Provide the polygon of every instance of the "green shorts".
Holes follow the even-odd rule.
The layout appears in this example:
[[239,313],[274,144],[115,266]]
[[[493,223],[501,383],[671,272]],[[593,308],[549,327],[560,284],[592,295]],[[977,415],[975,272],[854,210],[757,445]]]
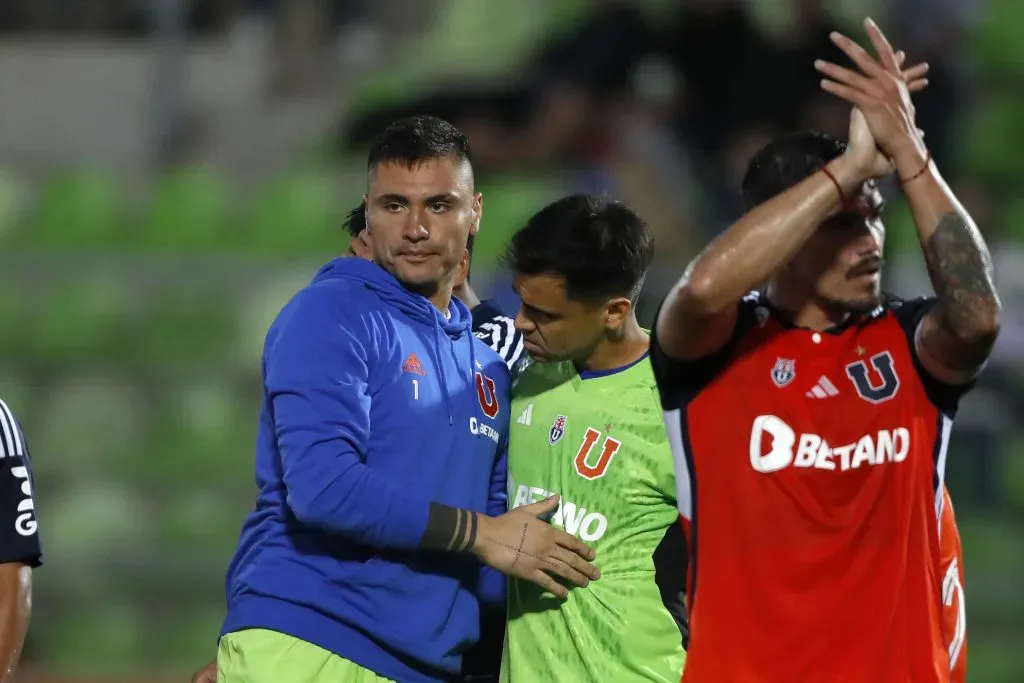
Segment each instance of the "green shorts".
[[220,640],[217,657],[217,683],[390,683],[394,682],[339,656],[310,643],[279,632],[263,629],[249,629],[226,634]]

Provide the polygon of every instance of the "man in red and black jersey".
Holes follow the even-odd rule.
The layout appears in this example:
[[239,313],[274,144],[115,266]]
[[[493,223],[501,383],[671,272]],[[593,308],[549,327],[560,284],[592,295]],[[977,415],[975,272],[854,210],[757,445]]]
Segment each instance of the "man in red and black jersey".
[[[945,504],[943,477],[950,427],[959,402],[988,356],[998,332],[1000,305],[992,283],[989,253],[977,229],[939,174],[916,127],[909,92],[924,86],[922,67],[902,71],[902,60],[871,21],[865,22],[878,59],[838,33],[833,40],[856,63],[856,70],[819,62],[823,88],[853,104],[849,145],[814,133],[795,134],[770,144],[752,159],[742,186],[750,211],[693,261],[660,309],[652,339],[652,356],[676,463],[679,507],[691,554],[689,584],[690,638],[684,683],[948,683],[952,654],[943,612],[944,562],[940,528]],[[879,287],[885,230],[879,216],[883,204],[874,180],[896,172],[909,202],[937,296],[903,303],[883,296]],[[764,293],[746,294],[767,282]]]

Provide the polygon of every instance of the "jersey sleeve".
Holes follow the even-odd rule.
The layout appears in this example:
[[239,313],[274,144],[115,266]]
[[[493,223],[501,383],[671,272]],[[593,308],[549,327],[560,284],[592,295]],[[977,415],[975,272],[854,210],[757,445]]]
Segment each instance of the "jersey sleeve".
[[938,300],[934,297],[921,297],[911,300],[894,302],[892,310],[903,331],[906,338],[915,369],[924,386],[930,401],[941,411],[947,413],[955,413],[962,397],[972,389],[975,383],[974,381],[956,385],[947,384],[936,379],[922,366],[916,349],[916,332],[922,318],[929,312]]
[[28,450],[21,428],[7,404],[0,400],[0,563],[20,562],[33,567],[41,565],[41,553],[35,509],[33,480]]
[[661,346],[657,336],[658,322],[664,303],[659,308],[652,325],[651,342],[651,362],[659,389],[663,408],[668,409],[680,408],[710,383],[730,362],[743,335],[756,323],[759,298],[758,293],[752,293],[740,301],[735,328],[729,341],[719,350],[709,355],[697,359],[679,360],[668,355]]
[[493,349],[503,359],[510,370],[514,369],[524,353],[524,344],[523,335],[517,330],[513,319],[502,314],[499,309],[489,301],[484,301],[472,310],[472,327],[474,335]]

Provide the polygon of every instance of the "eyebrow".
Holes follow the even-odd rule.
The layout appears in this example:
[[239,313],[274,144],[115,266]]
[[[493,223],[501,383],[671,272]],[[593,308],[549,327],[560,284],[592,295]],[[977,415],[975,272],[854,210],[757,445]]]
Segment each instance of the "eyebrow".
[[[403,195],[395,193],[390,193],[381,195],[375,199],[375,203],[380,204],[397,203],[405,205],[412,203],[409,198]],[[428,197],[424,200],[424,204],[428,205],[436,203],[453,203],[458,200],[458,196],[453,193],[442,193]]]
[[525,302],[521,302],[523,307],[537,313],[554,318],[559,316],[559,314],[554,312],[543,309]]

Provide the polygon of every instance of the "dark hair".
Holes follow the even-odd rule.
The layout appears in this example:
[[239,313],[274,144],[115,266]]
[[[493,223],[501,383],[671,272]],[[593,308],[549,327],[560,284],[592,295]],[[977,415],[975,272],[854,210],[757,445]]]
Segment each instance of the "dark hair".
[[771,199],[799,183],[845,152],[847,146],[845,142],[815,131],[801,131],[780,138],[766,145],[752,157],[742,180],[741,189],[743,201],[748,210]]
[[349,211],[344,220],[342,226],[345,231],[353,238],[357,237],[366,227],[366,219],[365,204],[361,202],[358,206]]
[[367,168],[371,169],[381,163],[390,162],[398,162],[411,166],[424,161],[454,157],[460,161],[470,161],[470,149],[468,140],[465,134],[449,122],[433,116],[421,115],[398,120],[390,124],[378,137],[373,144],[368,155]]
[[634,300],[641,289],[646,271],[653,258],[653,238],[641,218],[625,205],[602,196],[586,194],[574,194],[558,200],[539,211],[511,238],[504,261],[518,274],[535,275],[545,274],[562,276],[565,280],[568,295],[575,300],[592,300],[617,296],[627,296]]

